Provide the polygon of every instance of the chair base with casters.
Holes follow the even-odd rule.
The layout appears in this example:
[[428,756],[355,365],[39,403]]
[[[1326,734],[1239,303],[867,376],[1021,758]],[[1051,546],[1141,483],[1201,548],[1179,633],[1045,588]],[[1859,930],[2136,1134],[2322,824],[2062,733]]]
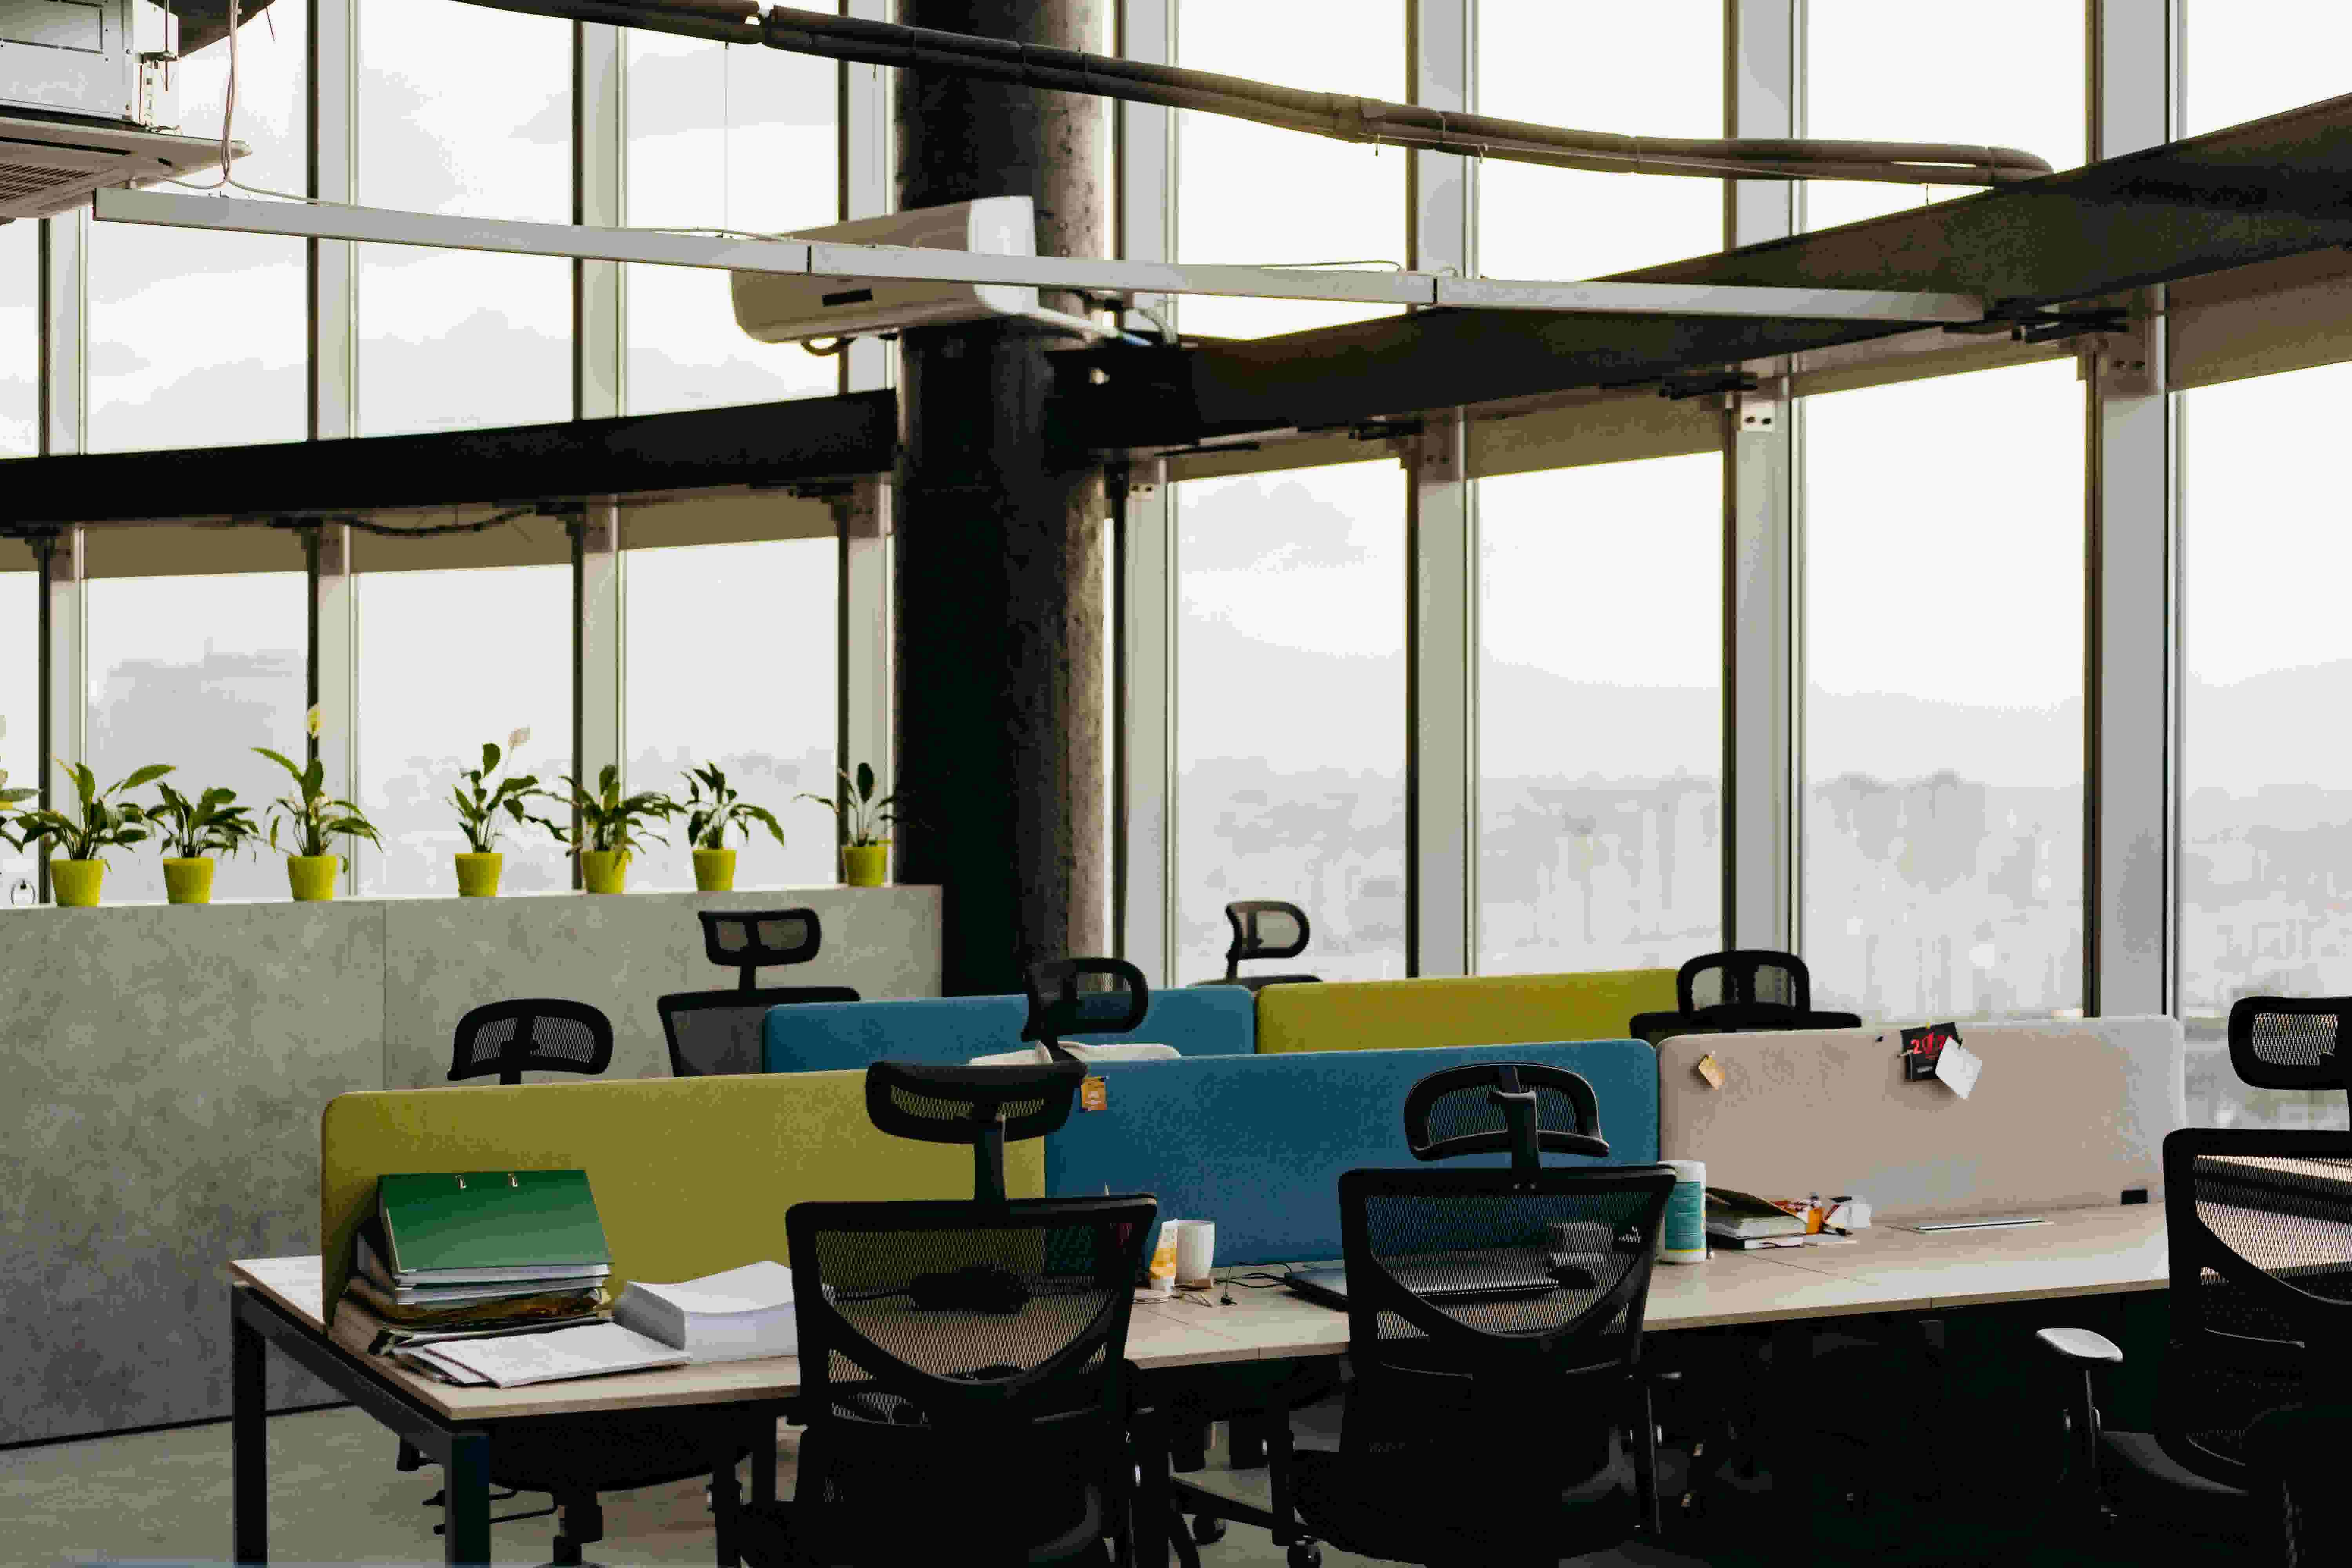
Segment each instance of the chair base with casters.
[[[1276,1545],[1286,1548],[1291,1568],[1318,1568],[1323,1553],[1298,1521],[1293,1497],[1295,1451],[1289,1422],[1290,1412],[1338,1393],[1342,1384],[1338,1364],[1319,1361],[1304,1364],[1225,1367],[1192,1373],[1181,1371],[1153,1374],[1148,1394],[1172,1452],[1139,1455],[1142,1463],[1173,1467],[1170,1486],[1170,1542],[1182,1568],[1199,1568],[1198,1545],[1214,1544],[1232,1522],[1265,1530]],[[1235,1468],[1265,1467],[1271,1497],[1265,1509],[1223,1495],[1183,1477],[1205,1465],[1207,1429],[1218,1421],[1229,1422]]]

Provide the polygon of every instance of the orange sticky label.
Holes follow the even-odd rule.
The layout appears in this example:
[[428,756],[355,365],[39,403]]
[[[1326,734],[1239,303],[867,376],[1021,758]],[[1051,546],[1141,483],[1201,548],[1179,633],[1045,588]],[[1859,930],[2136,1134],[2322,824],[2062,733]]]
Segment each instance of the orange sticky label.
[[1726,1079],[1725,1071],[1715,1057],[1710,1053],[1702,1057],[1695,1065],[1695,1072],[1712,1089],[1721,1089]]
[[1084,1111],[1093,1112],[1106,1110],[1108,1105],[1108,1081],[1100,1076],[1089,1076],[1082,1080],[1079,1095],[1079,1108]]

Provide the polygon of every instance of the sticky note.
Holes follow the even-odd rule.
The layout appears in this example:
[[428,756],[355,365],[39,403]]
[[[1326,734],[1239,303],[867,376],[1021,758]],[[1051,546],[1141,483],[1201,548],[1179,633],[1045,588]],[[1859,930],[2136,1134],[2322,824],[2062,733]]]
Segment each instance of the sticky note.
[[1695,1065],[1695,1072],[1712,1089],[1720,1089],[1726,1079],[1725,1071],[1711,1052],[1703,1056]]
[[1936,1067],[1936,1076],[1963,1100],[1969,1098],[1979,1077],[1982,1066],[1981,1058],[1956,1040],[1946,1046],[1939,1054]]
[[1100,1076],[1089,1076],[1082,1080],[1078,1098],[1079,1109],[1083,1111],[1092,1112],[1106,1110],[1108,1105],[1108,1080]]

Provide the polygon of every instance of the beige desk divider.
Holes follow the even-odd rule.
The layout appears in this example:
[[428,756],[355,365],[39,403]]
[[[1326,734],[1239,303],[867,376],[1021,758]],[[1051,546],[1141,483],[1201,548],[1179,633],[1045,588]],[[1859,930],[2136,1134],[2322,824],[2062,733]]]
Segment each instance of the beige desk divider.
[[[1903,1023],[1862,1029],[1678,1037],[1659,1046],[1661,1152],[1664,1157],[1705,1160],[1710,1184],[1773,1197],[1858,1194],[1874,1205],[1875,1225],[1900,1224],[1905,1218],[2117,1204],[2124,1190],[2142,1187],[2161,1202],[2161,1140],[2185,1121],[2183,1036],[2177,1021],[2160,1016],[1959,1026],[1962,1042],[1983,1060],[1982,1076],[1966,1100],[1938,1080],[1906,1081],[1899,1058]],[[1711,1052],[1726,1075],[1721,1089],[1710,1088],[1696,1068]]]

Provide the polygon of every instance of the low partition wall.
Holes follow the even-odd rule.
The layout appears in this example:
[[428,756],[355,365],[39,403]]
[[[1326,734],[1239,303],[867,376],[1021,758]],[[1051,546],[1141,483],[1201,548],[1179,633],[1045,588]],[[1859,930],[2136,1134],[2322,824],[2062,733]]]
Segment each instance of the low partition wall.
[[1675,971],[1664,969],[1470,977],[1443,977],[1267,986],[1256,994],[1256,1050],[1266,1054],[1611,1039],[1625,1037],[1634,1015],[1675,1007]]
[[[824,946],[790,982],[854,985],[868,996],[934,996],[940,988],[940,891],[934,888],[544,896],[0,910],[0,1053],[8,1089],[0,1101],[0,1233],[8,1237],[0,1311],[14,1328],[0,1344],[0,1444],[226,1415],[228,1384],[223,1264],[233,1258],[310,1253],[317,1247],[320,1114],[338,1093],[443,1084],[456,1019],[478,1002],[523,995],[567,996],[604,1008],[616,1025],[613,1077],[667,1076],[655,999],[669,992],[727,987],[736,976],[705,959],[697,909],[807,906],[820,911]],[[327,1398],[319,1385],[271,1357],[274,1404]]]

